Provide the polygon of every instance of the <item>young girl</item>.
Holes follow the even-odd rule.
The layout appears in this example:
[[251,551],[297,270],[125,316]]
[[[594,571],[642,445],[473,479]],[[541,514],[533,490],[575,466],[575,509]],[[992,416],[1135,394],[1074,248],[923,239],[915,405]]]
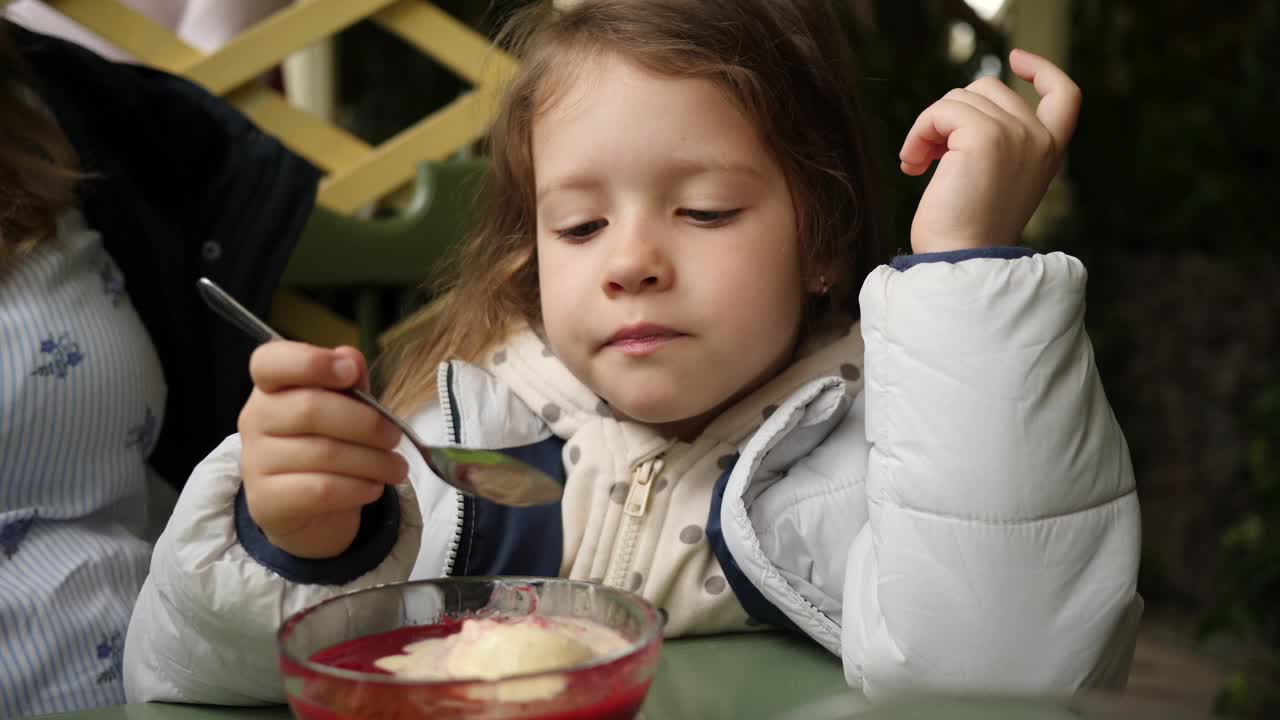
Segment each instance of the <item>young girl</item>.
[[490,205],[445,297],[403,331],[386,397],[428,441],[484,448],[534,447],[526,455],[567,483],[559,504],[518,510],[459,495],[430,474],[388,423],[334,390],[367,382],[359,354],[278,341],[258,349],[249,363],[256,388],[233,435],[197,469],[160,544],[125,647],[130,699],[234,703],[280,701],[272,635],[280,616],[333,595],[378,583],[451,574],[536,574],[589,579],[635,591],[662,608],[668,637],[780,625],[798,629],[843,658],[847,682],[875,698],[905,691],[1063,691],[1123,683],[1137,623],[1138,512],[1126,444],[1102,392],[1082,324],[1085,272],[1075,259],[1011,248],[1055,171],[1076,119],[1080,92],[1059,69],[1028,52],[1012,53],[1012,68],[1043,96],[1035,112],[995,79],[953,91],[922,114],[901,148],[902,171],[917,175],[939,162],[912,226],[913,255],[874,269],[867,166],[838,19],[824,3],[771,0],[587,0],[567,9],[520,17],[522,66],[491,135]]

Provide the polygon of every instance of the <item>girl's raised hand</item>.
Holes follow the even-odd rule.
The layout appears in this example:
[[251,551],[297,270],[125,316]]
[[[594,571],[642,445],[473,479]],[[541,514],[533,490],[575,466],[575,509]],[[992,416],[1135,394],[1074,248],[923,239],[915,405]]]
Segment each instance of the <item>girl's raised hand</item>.
[[338,556],[351,545],[360,527],[362,507],[380,498],[387,484],[399,483],[407,476],[408,464],[394,449],[402,436],[398,429],[369,406],[336,391],[358,385],[367,390],[367,368],[362,354],[354,348],[325,349],[296,342],[274,341],[259,346],[250,359],[250,371],[255,387],[240,415],[238,424],[242,443],[240,466],[249,514],[271,543],[294,556],[313,559]]
[[1010,67],[1017,76],[1033,84],[1041,99],[1034,112],[1014,91],[995,78],[983,77],[965,88],[952,90],[918,116],[900,152],[901,170],[914,177],[926,172],[935,159],[939,164],[919,204],[911,229],[912,251],[919,253],[1013,245],[1038,205],[1060,166],[1066,146],[1076,126],[1082,92],[1066,73],[1047,60],[1021,49],[1010,52]]

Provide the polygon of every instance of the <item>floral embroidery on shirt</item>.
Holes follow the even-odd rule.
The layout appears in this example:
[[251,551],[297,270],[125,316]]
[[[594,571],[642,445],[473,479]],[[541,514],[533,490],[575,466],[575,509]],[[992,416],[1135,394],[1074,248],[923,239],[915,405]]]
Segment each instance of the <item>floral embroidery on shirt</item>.
[[114,268],[110,262],[104,262],[101,269],[100,274],[103,284],[103,291],[110,299],[113,307],[118,306],[125,294],[125,288],[123,278]]
[[18,552],[19,548],[26,537],[38,514],[34,513],[30,516],[10,521],[0,528],[0,550],[7,558],[11,558]]
[[68,334],[64,333],[56,339],[51,335],[41,342],[40,351],[48,361],[37,367],[31,374],[37,376],[55,376],[59,378],[66,378],[69,368],[79,365],[84,358],[77,343],[73,342]]
[[123,645],[121,633],[116,632],[103,639],[96,649],[97,659],[107,661],[111,664],[97,676],[97,684],[106,684],[114,682],[122,677],[122,661]]
[[145,417],[141,423],[129,428],[126,447],[131,449],[135,448],[145,450],[150,449],[157,430],[157,421],[149,405],[145,409]]

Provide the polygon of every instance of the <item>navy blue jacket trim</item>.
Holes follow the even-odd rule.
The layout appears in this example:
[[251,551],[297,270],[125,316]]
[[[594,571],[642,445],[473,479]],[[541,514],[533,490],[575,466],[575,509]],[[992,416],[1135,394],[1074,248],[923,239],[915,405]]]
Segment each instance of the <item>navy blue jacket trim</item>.
[[896,270],[903,271],[920,264],[943,262],[955,264],[967,260],[984,258],[1007,259],[1016,259],[1037,254],[1034,249],[1023,247],[1003,246],[999,247],[968,249],[940,252],[895,256],[889,265]]
[[[458,576],[514,575],[554,577],[559,574],[562,557],[563,535],[561,506],[559,502],[539,506],[518,508],[500,505],[484,499],[465,496],[460,538],[452,574]],[[562,458],[564,439],[553,436],[534,444],[500,450],[543,471],[562,484],[567,480]]]
[[351,546],[339,556],[328,559],[307,559],[294,556],[273,545],[253,521],[248,510],[243,487],[238,491],[235,502],[235,527],[240,545],[259,563],[292,582],[326,585],[342,585],[353,581],[380,565],[390,553],[398,538],[400,515],[400,503],[398,493],[388,485],[381,498],[362,509],[360,529]]
[[732,556],[725,542],[721,522],[721,506],[733,465],[725,469],[714,487],[706,530],[706,537],[730,587],[749,616],[758,622],[779,628],[798,630],[797,626],[779,609],[766,599],[740,568]]

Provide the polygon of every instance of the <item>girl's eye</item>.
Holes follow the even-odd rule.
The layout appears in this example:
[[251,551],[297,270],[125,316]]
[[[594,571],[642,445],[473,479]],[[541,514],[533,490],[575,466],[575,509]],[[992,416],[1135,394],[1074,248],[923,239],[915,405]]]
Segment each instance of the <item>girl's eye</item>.
[[683,208],[677,211],[677,215],[686,217],[700,225],[714,227],[726,224],[740,213],[742,209],[720,210],[703,210]]
[[594,220],[561,230],[556,231],[557,235],[562,238],[572,240],[583,240],[588,238],[597,233],[607,225],[607,221],[603,220]]

